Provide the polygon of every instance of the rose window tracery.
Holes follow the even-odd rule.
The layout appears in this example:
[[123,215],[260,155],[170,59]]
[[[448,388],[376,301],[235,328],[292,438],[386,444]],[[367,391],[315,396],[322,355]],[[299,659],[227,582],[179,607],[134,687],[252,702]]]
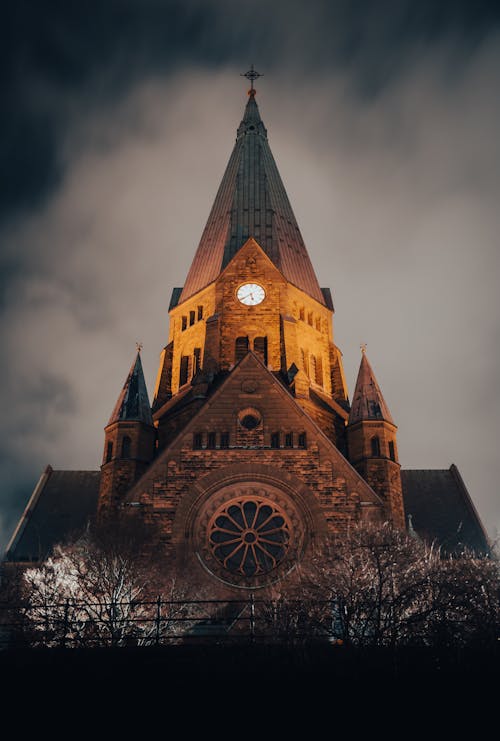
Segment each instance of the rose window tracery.
[[284,512],[274,503],[261,499],[253,498],[228,503],[216,513],[209,528],[209,544],[214,557],[224,568],[233,573],[249,577],[270,572],[285,558],[290,540],[290,527]]

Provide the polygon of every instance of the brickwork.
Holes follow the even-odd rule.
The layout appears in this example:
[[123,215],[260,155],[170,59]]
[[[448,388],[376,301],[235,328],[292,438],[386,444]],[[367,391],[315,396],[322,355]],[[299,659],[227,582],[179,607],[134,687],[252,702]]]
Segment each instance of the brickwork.
[[383,420],[366,420],[349,426],[347,432],[349,459],[357,470],[369,484],[383,499],[386,503],[386,513],[398,527],[405,528],[405,521],[401,477],[396,438],[396,426]]
[[155,450],[156,432],[154,428],[141,422],[133,421],[119,421],[106,427],[103,463],[101,469],[101,475],[99,499],[99,513],[112,509],[124,500],[126,494],[132,486],[145,472],[153,459]]
[[[196,525],[199,512],[221,487],[231,485],[236,489],[243,481],[262,488],[276,487],[297,503],[304,523],[304,553],[310,552],[316,541],[329,533],[344,533],[350,523],[367,517],[376,519],[383,509],[382,502],[349,464],[334,445],[255,356],[248,354],[159,456],[126,498],[129,503],[140,503],[143,517],[160,526],[165,549],[174,549],[183,566],[194,570],[202,582],[205,571],[199,564]],[[255,417],[257,424],[250,430],[241,425],[247,415]],[[229,435],[223,448],[223,434]]]

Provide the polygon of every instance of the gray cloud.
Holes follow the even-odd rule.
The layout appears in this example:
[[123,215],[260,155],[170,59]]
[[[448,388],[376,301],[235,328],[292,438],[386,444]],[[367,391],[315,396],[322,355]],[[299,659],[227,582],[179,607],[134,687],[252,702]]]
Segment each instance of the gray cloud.
[[[384,56],[383,86],[361,85],[356,63],[335,67],[313,77],[297,71],[291,76],[288,56],[259,82],[259,102],[278,164],[321,284],[334,290],[336,340],[343,351],[349,388],[353,390],[359,359],[358,344],[363,341],[399,429],[400,453],[404,467],[459,467],[490,533],[500,526],[500,506],[495,488],[500,475],[496,438],[499,404],[494,386],[499,374],[497,287],[500,184],[498,73],[500,58],[500,39],[492,33],[461,55],[452,40],[432,46],[412,42],[411,62],[394,69]],[[4,416],[2,450],[3,540],[4,544],[43,466],[50,462],[55,468],[95,468],[100,464],[104,427],[133,358],[136,339],[144,342],[143,360],[150,394],[154,385],[158,355],[167,337],[167,310],[172,286],[182,285],[231,150],[244,102],[244,87],[237,82],[241,67],[237,61],[210,71],[195,64],[139,80],[126,92],[106,100],[61,97],[70,114],[56,146],[61,179],[38,205],[9,223],[0,235],[8,272],[0,329],[7,371],[2,389]],[[291,55],[294,44],[303,43],[302,58],[313,48],[313,32],[303,27],[279,43]]]

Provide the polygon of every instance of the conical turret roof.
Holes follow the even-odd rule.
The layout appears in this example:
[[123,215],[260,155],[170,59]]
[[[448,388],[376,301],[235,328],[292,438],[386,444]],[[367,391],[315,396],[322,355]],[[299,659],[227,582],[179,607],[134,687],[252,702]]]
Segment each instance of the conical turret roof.
[[324,305],[325,300],[316,277],[284,186],[268,143],[267,132],[261,118],[255,98],[255,90],[251,89],[235,144],[182,292],[180,298],[182,302],[215,280],[250,236],[255,239],[287,280]]
[[141,361],[140,352],[138,351],[109,421],[108,425],[115,422],[127,420],[134,421],[141,421],[149,425],[153,425],[151,410]]
[[357,422],[369,420],[384,420],[394,425],[394,422],[388,408],[367,357],[363,348],[361,361],[355,389],[348,423],[351,425]]

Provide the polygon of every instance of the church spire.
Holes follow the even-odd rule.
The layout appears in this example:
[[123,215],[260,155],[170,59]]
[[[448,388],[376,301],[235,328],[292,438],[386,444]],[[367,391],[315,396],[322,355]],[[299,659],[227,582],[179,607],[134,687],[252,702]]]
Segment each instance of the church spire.
[[115,422],[128,420],[133,421],[140,421],[149,425],[153,425],[151,410],[140,356],[141,346],[138,344],[138,351],[108,423],[110,425]]
[[351,408],[349,419],[349,424],[352,425],[357,422],[371,420],[383,420],[394,425],[393,420],[376,379],[366,354],[366,345],[361,345],[362,356]]
[[[325,299],[321,290],[267,139],[267,131],[261,118],[252,84],[242,119],[237,131],[236,141],[183,289],[180,298],[180,304],[214,281],[224,269],[249,238],[254,238],[274,264],[287,280],[325,306]],[[252,69],[252,83],[258,74]]]

